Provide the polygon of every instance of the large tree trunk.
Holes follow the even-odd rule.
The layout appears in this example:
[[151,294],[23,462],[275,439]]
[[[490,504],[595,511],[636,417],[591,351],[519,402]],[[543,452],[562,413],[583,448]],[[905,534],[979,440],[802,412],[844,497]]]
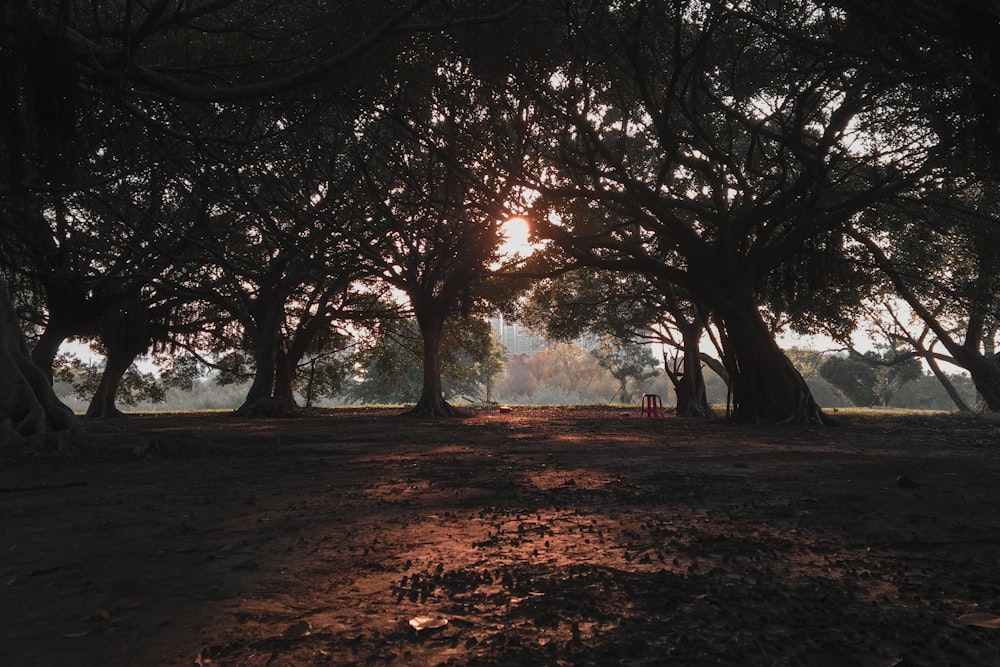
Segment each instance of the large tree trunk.
[[0,385],[0,445],[16,443],[34,437],[61,431],[75,432],[80,430],[79,422],[71,410],[58,400],[47,377],[31,360],[27,344],[19,327],[5,282],[0,279],[0,378],[4,378]]
[[293,381],[295,377],[295,372],[297,364],[279,345],[275,357],[275,371],[273,397],[288,397],[293,398]]
[[701,357],[700,344],[703,328],[700,322],[686,323],[679,317],[674,317],[681,333],[683,348],[680,366],[664,359],[666,372],[677,398],[676,414],[683,417],[702,418],[715,416],[708,403]]
[[154,340],[154,332],[155,325],[151,311],[143,304],[135,301],[130,304],[121,304],[117,310],[105,312],[101,325],[100,338],[106,351],[105,368],[98,387],[92,399],[85,416],[89,418],[116,418],[124,415],[116,406],[118,390],[122,379],[137,357],[149,350]]
[[992,359],[985,356],[977,351],[973,352],[964,346],[952,351],[954,360],[962,367],[968,370],[978,393],[985,407],[991,412],[1000,412],[1000,366]]
[[31,358],[33,362],[46,376],[51,384],[53,377],[53,365],[59,349],[69,334],[60,328],[54,326],[50,323],[44,330],[31,351]]
[[243,404],[237,412],[243,414],[252,409],[253,405],[262,399],[270,399],[273,387],[275,368],[274,341],[273,337],[258,334],[254,341],[254,358],[255,366],[254,377]]
[[677,399],[676,414],[681,417],[702,418],[715,416],[708,403],[704,377],[699,355],[684,353],[682,361],[682,373],[668,372],[668,376],[672,383]]
[[275,381],[278,374],[278,360],[280,336],[280,328],[284,305],[279,299],[262,295],[256,309],[254,326],[252,332],[255,367],[254,378],[243,404],[237,409],[236,414],[242,417],[278,417],[291,416],[296,413],[296,406],[289,386],[279,388]]
[[[100,301],[89,297],[81,283],[52,279],[46,282],[46,303],[49,315],[45,328],[31,352],[32,359],[36,366],[44,372],[51,382],[54,361],[63,342],[70,336],[96,336],[101,334],[101,317],[102,309]],[[115,305],[121,305],[116,298]]]
[[952,382],[942,370],[933,355],[928,352],[923,356],[929,367],[956,407],[959,412],[968,413],[972,413],[972,409],[964,400]]
[[733,417],[736,421],[755,423],[799,423],[832,424],[815,401],[806,382],[777,344],[768,328],[751,296],[744,293],[733,292],[711,304],[714,313],[722,325],[723,337],[724,362],[728,370],[732,395]]
[[85,414],[86,418],[92,419],[115,418],[124,416],[122,412],[117,408],[116,399],[119,387],[122,379],[137,355],[114,350],[109,348],[103,373],[98,387]]
[[418,313],[418,322],[421,331],[423,346],[423,376],[422,393],[416,405],[405,413],[410,416],[431,417],[456,417],[463,416],[461,412],[448,404],[444,397],[441,375],[440,349],[443,324],[438,318],[420,317]]
[[[283,348],[279,346],[277,351],[274,395],[292,397],[294,407],[294,382],[298,375],[299,365],[313,341],[323,328],[330,325],[330,319],[326,317],[314,316],[309,319],[295,331],[290,340],[284,341],[288,347]],[[315,377],[315,362],[311,366],[305,399],[307,408],[311,408],[313,401],[313,389]],[[328,298],[320,299],[320,303],[328,302]]]

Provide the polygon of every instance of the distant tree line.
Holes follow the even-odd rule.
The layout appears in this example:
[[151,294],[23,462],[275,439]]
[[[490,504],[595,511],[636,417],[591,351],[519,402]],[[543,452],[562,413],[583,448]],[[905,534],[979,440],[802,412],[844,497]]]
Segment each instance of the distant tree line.
[[[496,310],[534,322],[558,339],[582,329],[618,337],[605,363],[630,345],[655,340],[675,350],[661,361],[683,415],[707,416],[706,368],[725,383],[730,414],[737,422],[827,422],[802,372],[776,342],[776,332],[822,333],[845,343],[863,319],[897,324],[891,345],[901,359],[878,359],[876,402],[921,358],[960,408],[971,408],[939,365],[945,361],[967,372],[985,409],[1000,411],[1000,369],[996,357],[1000,269],[997,156],[1000,145],[1000,15],[988,0],[941,3],[769,0],[597,3],[536,1],[327,3],[314,0],[132,3],[28,0],[0,9],[0,377],[0,437],[4,442],[80,426],[52,390],[55,357],[66,339],[96,341],[106,360],[86,413],[91,418],[115,416],[139,355],[160,355],[179,383],[189,362],[250,381],[240,414],[283,414],[334,378],[349,378],[361,392],[393,369],[392,351],[377,347],[391,332],[402,346],[419,339],[420,379],[399,374],[393,382],[412,388],[414,415],[456,415],[442,380],[443,367],[493,363],[487,355],[462,361],[462,331]],[[502,257],[502,221],[516,214],[529,220],[541,248],[529,257]],[[345,362],[345,340],[380,331],[363,354]]]
[[[485,327],[445,331],[441,372],[443,392],[450,401],[475,405],[621,405],[637,410],[643,393],[659,394],[668,403],[677,400],[670,378],[671,359],[667,359],[667,372],[648,346],[624,345],[612,338],[605,338],[595,347],[586,348],[574,343],[543,341],[534,353],[509,353]],[[293,390],[300,406],[391,405],[414,403],[420,395],[423,368],[419,332],[413,320],[401,320],[360,345],[313,357],[298,374]],[[888,353],[853,354],[792,348],[786,352],[818,401],[828,408],[861,407],[939,410],[955,409],[953,401],[940,382],[911,358],[905,363],[890,363]],[[122,378],[117,401],[131,409],[159,411],[236,409],[243,403],[253,376],[246,368],[238,373],[209,369],[190,356],[167,359],[155,373],[133,365]],[[65,353],[56,359],[55,387],[58,397],[76,410],[85,410],[103,374],[103,361],[85,361]],[[726,404],[728,388],[723,378],[711,372],[705,376],[705,403],[713,413]],[[975,404],[975,387],[967,375],[951,373],[947,380],[964,402]],[[360,365],[365,369],[363,376],[353,370]]]

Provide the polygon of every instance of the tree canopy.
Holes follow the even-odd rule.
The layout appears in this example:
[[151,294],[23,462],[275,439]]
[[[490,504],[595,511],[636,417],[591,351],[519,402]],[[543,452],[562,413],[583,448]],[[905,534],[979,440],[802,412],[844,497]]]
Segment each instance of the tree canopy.
[[[931,366],[945,360],[967,369],[989,410],[1000,410],[997,195],[1000,137],[997,11],[987,0],[964,0],[936,8],[927,3],[779,0],[569,3],[560,0],[467,2],[275,3],[252,1],[123,3],[65,1],[8,3],[0,12],[0,275],[0,369],[15,385],[0,402],[0,435],[23,438],[72,425],[48,386],[59,345],[70,337],[98,341],[107,358],[88,415],[114,416],[116,397],[137,355],[184,350],[211,365],[239,359],[253,378],[242,413],[281,402],[292,412],[298,372],[330,351],[329,383],[348,378],[338,341],[354,330],[390,330],[402,313],[413,316],[421,334],[423,371],[417,414],[454,415],[442,393],[443,346],[463,345],[446,330],[476,327],[492,310],[511,310],[524,287],[536,285],[533,320],[554,333],[590,329],[627,339],[639,331],[679,350],[666,370],[688,415],[708,414],[701,366],[706,363],[730,384],[733,416],[739,421],[823,423],[828,419],[774,336],[782,328],[847,340],[874,299],[905,301],[925,330],[902,341]],[[515,214],[526,216],[542,249],[527,261],[501,266],[502,222]],[[357,367],[365,382],[380,375]]]

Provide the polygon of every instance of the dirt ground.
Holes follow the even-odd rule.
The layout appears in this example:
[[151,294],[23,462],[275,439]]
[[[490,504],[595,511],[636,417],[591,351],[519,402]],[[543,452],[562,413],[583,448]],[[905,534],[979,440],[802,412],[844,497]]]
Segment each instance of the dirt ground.
[[617,410],[518,410],[484,413],[459,421],[422,421],[379,410],[318,411],[296,419],[244,421],[222,414],[144,415],[92,426],[83,446],[54,442],[41,449],[0,452],[0,665],[186,666],[415,665],[1000,665],[1000,569],[1000,424],[954,417],[842,416],[839,428],[769,428],[642,417]]

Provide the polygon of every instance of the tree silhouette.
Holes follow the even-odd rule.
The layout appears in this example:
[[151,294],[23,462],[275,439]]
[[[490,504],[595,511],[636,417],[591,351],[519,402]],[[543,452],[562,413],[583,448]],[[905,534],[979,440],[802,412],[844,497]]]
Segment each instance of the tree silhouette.
[[[92,112],[100,106],[122,110],[142,122],[164,128],[172,135],[196,145],[212,139],[212,122],[238,107],[264,112],[283,103],[307,100],[326,88],[335,74],[342,90],[353,89],[384,68],[393,67],[400,36],[436,32],[493,21],[510,13],[518,3],[470,15],[423,0],[404,3],[367,3],[343,7],[309,0],[281,5],[253,0],[178,4],[162,1],[147,4],[86,3],[64,0],[53,3],[15,3],[0,10],[3,56],[0,61],[0,143],[0,210],[6,229],[19,229],[21,220],[43,211],[47,192],[79,190],[92,139],[113,136],[115,124],[94,122]],[[0,405],[0,441],[66,427],[69,421],[47,382],[38,383],[23,359],[27,351],[5,283],[0,288],[0,375],[10,378],[12,388]]]
[[607,370],[618,383],[617,396],[623,404],[632,403],[637,386],[644,381],[656,377],[660,372],[655,368],[656,361],[648,347],[638,343],[617,341],[613,339],[603,339],[591,353],[597,360],[599,365]]
[[[845,68],[841,57],[821,44],[863,41],[864,32],[849,30],[843,16],[792,1],[775,3],[632,3],[625,5],[574,7],[554,13],[553,62],[541,77],[534,62],[519,82],[537,107],[538,145],[547,166],[532,186],[542,194],[535,206],[542,230],[578,262],[605,269],[639,272],[686,290],[717,326],[733,395],[735,417],[746,422],[825,421],[804,381],[776,344],[770,327],[779,307],[793,308],[792,318],[842,318],[841,304],[859,296],[851,277],[818,267],[851,267],[838,259],[846,253],[845,226],[876,199],[909,185],[922,168],[930,148],[906,137],[891,168],[886,166],[881,149],[855,141],[856,129],[882,117],[899,100],[859,68]],[[773,276],[792,265],[797,280],[782,283],[792,293],[782,300],[771,298],[780,286]]]
[[508,284],[498,279],[491,268],[503,239],[501,227],[518,195],[507,166],[519,163],[524,137],[507,133],[517,125],[518,103],[474,76],[460,60],[419,60],[412,77],[423,82],[419,88],[402,81],[377,108],[363,118],[353,165],[362,192],[353,197],[355,225],[351,233],[357,249],[381,280],[405,295],[422,334],[424,375],[421,394],[410,414],[435,417],[459,415],[442,396],[441,343],[445,326],[451,319],[487,311],[489,303],[505,298]]

